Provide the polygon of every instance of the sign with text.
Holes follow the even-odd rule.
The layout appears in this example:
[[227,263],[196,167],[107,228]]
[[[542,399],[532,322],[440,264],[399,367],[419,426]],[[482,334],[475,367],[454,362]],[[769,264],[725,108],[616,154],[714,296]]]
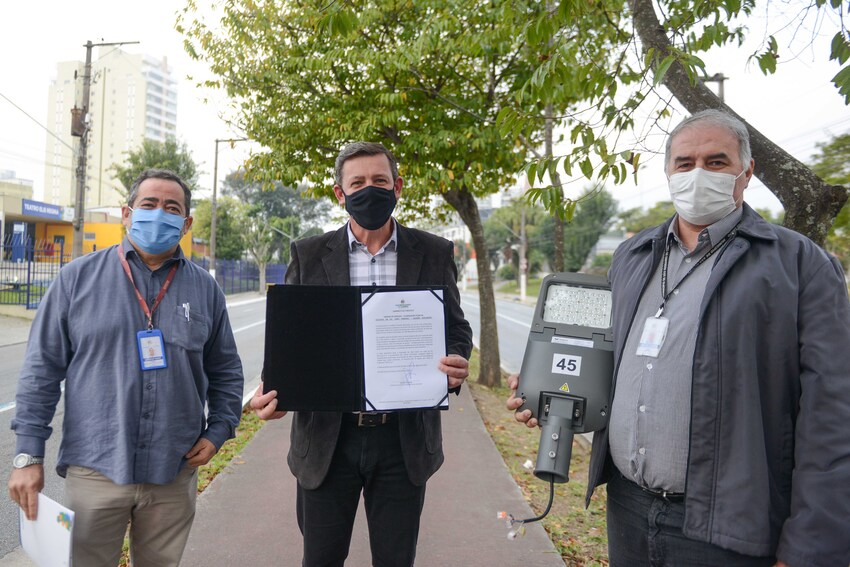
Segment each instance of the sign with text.
[[59,220],[63,220],[63,207],[46,203],[26,199],[22,199],[22,213],[25,215],[34,216]]

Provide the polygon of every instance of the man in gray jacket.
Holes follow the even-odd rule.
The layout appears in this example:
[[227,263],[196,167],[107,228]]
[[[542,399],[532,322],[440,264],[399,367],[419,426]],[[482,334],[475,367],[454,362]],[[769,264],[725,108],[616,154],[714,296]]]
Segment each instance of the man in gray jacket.
[[[642,231],[617,249],[608,275],[612,286],[616,368],[610,423],[594,437],[587,502],[596,486],[608,482],[608,528],[610,565],[737,565],[842,566],[850,564],[850,304],[841,265],[803,235],[766,222],[742,200],[754,168],[746,125],[724,112],[709,109],[684,120],[668,137],[665,164],[676,215],[663,225]],[[526,411],[516,419],[535,425]],[[515,410],[521,401],[511,398],[507,407]]]

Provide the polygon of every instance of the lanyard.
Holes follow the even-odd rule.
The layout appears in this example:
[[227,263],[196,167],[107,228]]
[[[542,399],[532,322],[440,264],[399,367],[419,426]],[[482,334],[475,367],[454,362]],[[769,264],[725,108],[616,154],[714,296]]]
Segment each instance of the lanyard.
[[175,275],[179,263],[175,262],[171,268],[157,296],[153,307],[149,308],[145,300],[142,296],[136,285],[124,253],[123,244],[119,244],[117,251],[120,261],[124,270],[134,289],[138,301],[148,321],[147,328],[149,330],[153,329],[152,319],[153,315],[167,291]]
[[667,275],[670,251],[671,247],[671,239],[668,237],[662,263],[661,288],[662,301],[660,306],[654,317],[659,318],[663,312],[667,301],[672,294],[679,288],[686,278],[692,274],[695,270],[725,245],[725,244],[736,236],[740,222],[730,231],[701,258],[698,261],[679,281],[670,292],[667,292]]

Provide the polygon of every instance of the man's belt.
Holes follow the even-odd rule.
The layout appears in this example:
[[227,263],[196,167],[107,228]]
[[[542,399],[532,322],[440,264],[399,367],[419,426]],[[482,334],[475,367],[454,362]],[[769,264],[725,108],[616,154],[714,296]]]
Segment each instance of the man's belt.
[[679,492],[673,492],[662,490],[653,489],[645,487],[638,485],[642,491],[655,497],[664,499],[670,502],[683,502],[685,498],[685,493]]
[[387,424],[394,423],[397,418],[397,414],[394,412],[361,412],[357,413],[350,413],[344,414],[344,419],[349,422],[359,427],[373,427]]

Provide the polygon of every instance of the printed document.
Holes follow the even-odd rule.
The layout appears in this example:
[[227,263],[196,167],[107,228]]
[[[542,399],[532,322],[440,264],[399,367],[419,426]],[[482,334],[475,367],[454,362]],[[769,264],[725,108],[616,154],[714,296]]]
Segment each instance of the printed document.
[[437,365],[446,352],[445,320],[442,290],[426,290],[377,292],[364,292],[362,310],[363,345],[366,409],[370,411],[448,407],[447,377],[438,370]]
[[67,567],[70,563],[71,539],[74,520],[74,512],[39,492],[37,520],[33,521],[28,521],[20,508],[20,536],[22,548],[39,567]]

